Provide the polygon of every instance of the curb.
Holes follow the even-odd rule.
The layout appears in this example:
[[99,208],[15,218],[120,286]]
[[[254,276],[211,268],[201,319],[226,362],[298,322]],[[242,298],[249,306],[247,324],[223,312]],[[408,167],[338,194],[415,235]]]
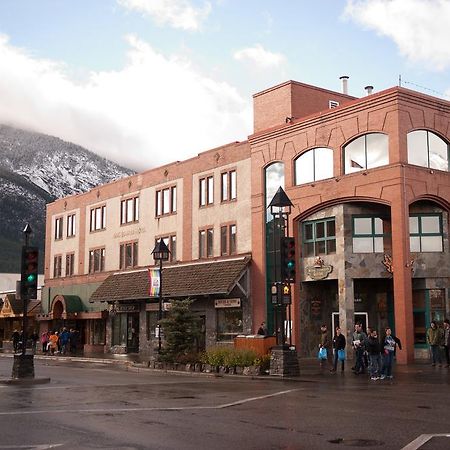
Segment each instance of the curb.
[[10,378],[12,379],[0,379],[0,385],[23,385],[28,386],[38,384],[43,384],[50,383],[51,379],[49,378],[22,378],[16,379]]

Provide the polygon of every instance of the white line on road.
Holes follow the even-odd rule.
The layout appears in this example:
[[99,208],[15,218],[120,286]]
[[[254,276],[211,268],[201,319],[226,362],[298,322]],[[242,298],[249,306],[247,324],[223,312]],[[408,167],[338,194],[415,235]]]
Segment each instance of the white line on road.
[[0,416],[17,416],[21,415],[44,414],[85,413],[114,413],[129,412],[152,411],[172,411],[212,409],[222,409],[244,404],[250,402],[278,396],[301,390],[302,389],[291,389],[261,396],[244,399],[233,402],[215,406],[191,406],[169,407],[152,407],[130,408],[120,408],[112,409],[114,408],[91,409],[71,409],[49,410],[12,411],[8,412],[0,412]]
[[54,448],[62,446],[64,444],[47,444],[35,445],[31,444],[29,445],[0,445],[0,449],[19,449],[40,450],[45,450]]
[[405,446],[400,450],[416,450],[423,446],[423,445],[434,437],[445,437],[450,438],[450,434],[422,434],[413,441]]

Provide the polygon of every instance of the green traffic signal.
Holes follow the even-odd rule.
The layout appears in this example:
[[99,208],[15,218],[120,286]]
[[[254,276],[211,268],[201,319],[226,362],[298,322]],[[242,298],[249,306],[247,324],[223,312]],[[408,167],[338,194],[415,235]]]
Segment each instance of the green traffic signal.
[[29,274],[26,279],[27,282],[29,283],[33,283],[36,279],[36,275],[34,274]]

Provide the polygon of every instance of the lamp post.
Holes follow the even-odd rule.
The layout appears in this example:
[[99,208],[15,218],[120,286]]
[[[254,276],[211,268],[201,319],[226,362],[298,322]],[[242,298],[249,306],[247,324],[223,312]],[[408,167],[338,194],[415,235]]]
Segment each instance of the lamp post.
[[284,322],[286,314],[282,291],[284,279],[283,281],[281,262],[281,245],[282,238],[289,235],[289,217],[293,204],[283,189],[280,186],[269,204],[270,212],[273,217],[273,255],[279,254],[280,257],[274,257],[273,283],[272,288],[276,293],[276,303],[272,302],[275,307],[275,324],[277,341],[277,345],[284,346],[285,342],[285,337]]
[[161,351],[161,325],[160,323],[162,319],[162,309],[163,295],[162,290],[163,286],[162,281],[162,265],[163,261],[168,261],[170,252],[162,237],[156,244],[152,252],[153,257],[155,262],[159,262],[159,276],[160,280],[159,289],[159,298],[158,321],[158,353],[162,352]]

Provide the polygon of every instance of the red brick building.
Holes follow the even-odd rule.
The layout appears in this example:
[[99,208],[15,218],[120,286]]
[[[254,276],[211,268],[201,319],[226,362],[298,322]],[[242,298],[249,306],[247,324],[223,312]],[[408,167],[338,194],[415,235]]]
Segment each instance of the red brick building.
[[[280,185],[294,204],[288,225],[295,239],[298,268],[291,309],[292,338],[301,356],[316,354],[320,324],[339,325],[350,336],[355,320],[382,330],[389,324],[402,341],[404,350],[397,356],[402,363],[426,356],[425,330],[432,318],[440,321],[450,313],[449,220],[450,182],[449,168],[450,102],[397,87],[356,99],[347,95],[291,81],[254,95],[254,132],[246,142],[227,145],[201,154],[195,158],[151,170],[51,204],[47,212],[46,279],[42,306],[44,311],[43,322],[49,326],[68,321],[82,329],[86,345],[98,346],[106,351],[138,351],[143,354],[151,352],[155,302],[147,293],[144,273],[152,263],[150,253],[156,239],[162,237],[176,249],[174,261],[167,265],[167,298],[193,297],[194,307],[204,319],[205,345],[231,341],[236,334],[254,332],[264,319],[273,331],[273,312],[269,292],[271,277],[267,259],[271,219],[266,207]],[[220,280],[220,274],[230,274],[212,290],[205,281],[214,274]],[[126,275],[129,288],[120,293],[113,287]],[[139,293],[131,295],[130,288],[141,282]],[[187,280],[185,290],[174,282],[180,278]],[[139,337],[129,335],[133,328]]]

